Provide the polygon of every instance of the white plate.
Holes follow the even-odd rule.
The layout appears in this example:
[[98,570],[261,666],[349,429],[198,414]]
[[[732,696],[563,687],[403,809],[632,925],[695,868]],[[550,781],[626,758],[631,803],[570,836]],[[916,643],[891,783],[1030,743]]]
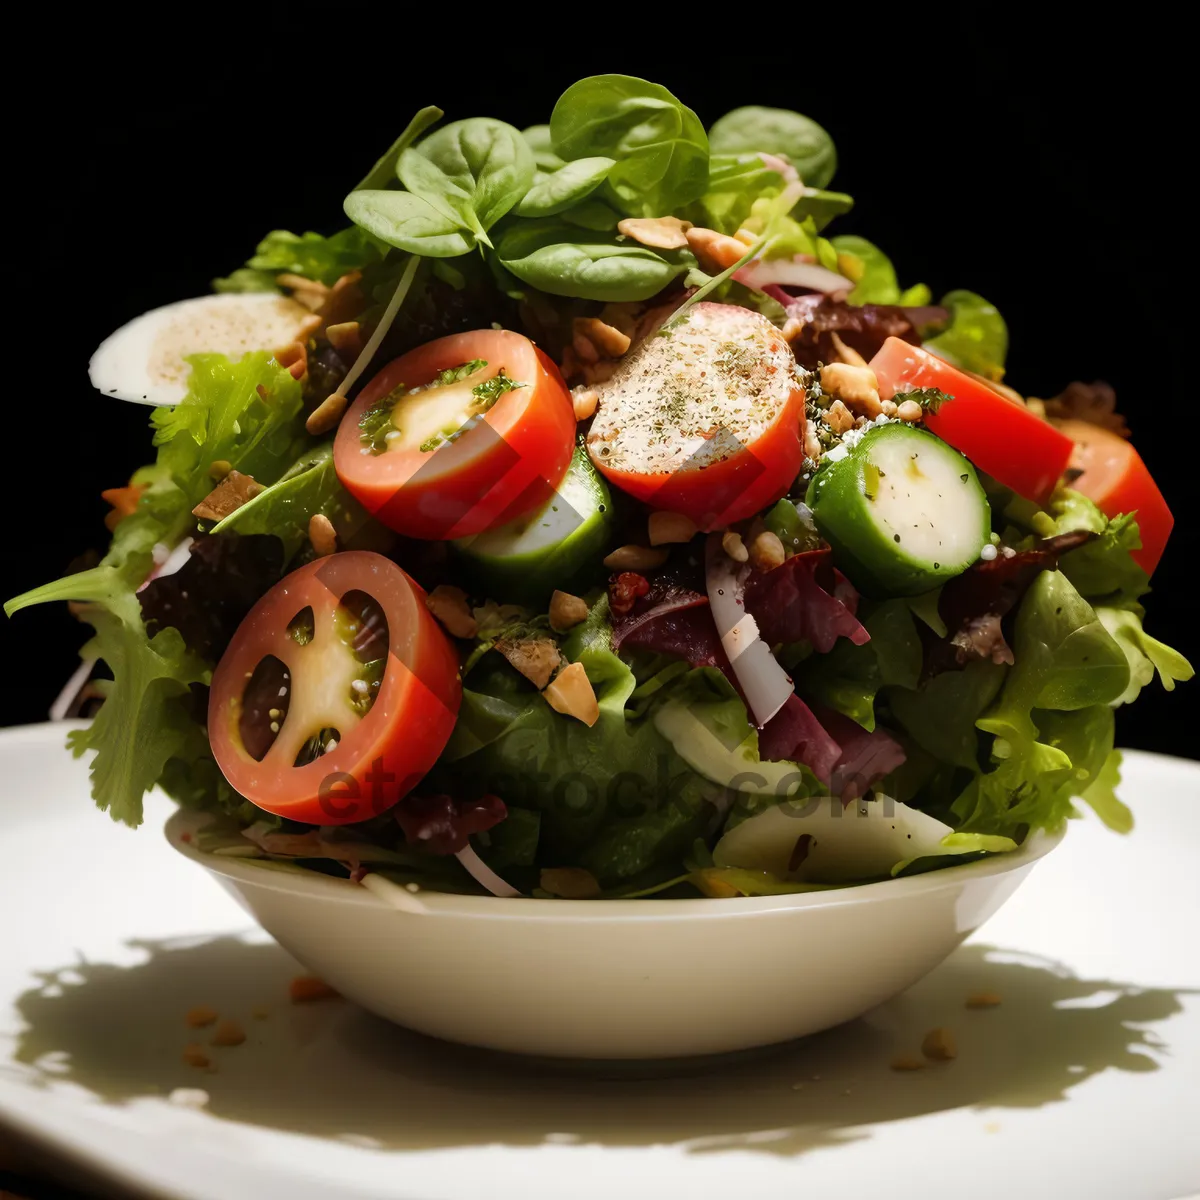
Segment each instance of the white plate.
[[[60,752],[61,725],[0,734],[0,1123],[57,1148],[106,1178],[162,1195],[237,1200],[265,1195],[505,1200],[547,1190],[579,1200],[615,1196],[728,1200],[733,1195],[945,1197],[1180,1197],[1200,1186],[1200,1142],[1187,1128],[1200,1077],[1200,870],[1200,765],[1130,753],[1123,792],[1140,823],[1124,840],[1086,819],[996,917],[919,985],[858,1021],[782,1049],[703,1064],[669,1078],[610,1066],[575,1073],[428,1041],[337,1001],[291,1007],[284,996],[296,967],[205,874],[184,865],[158,833],[169,804],[151,797],[145,830],[132,834],[90,809],[83,766]],[[244,1021],[251,1037],[240,1047],[214,1051],[219,1069],[212,1075],[183,1065],[184,1011],[203,1002]],[[907,1074],[887,1066],[936,1025],[951,1028],[960,1046],[957,1061]],[[197,1112],[167,1099],[175,1088],[203,1088],[209,1101]],[[974,989],[998,992],[1000,1008],[968,1012],[963,998]],[[270,1017],[255,1022],[250,1009],[266,1004]],[[694,1003],[704,1005],[705,978],[699,977]],[[746,979],[746,1005],[754,1005],[754,979]]]

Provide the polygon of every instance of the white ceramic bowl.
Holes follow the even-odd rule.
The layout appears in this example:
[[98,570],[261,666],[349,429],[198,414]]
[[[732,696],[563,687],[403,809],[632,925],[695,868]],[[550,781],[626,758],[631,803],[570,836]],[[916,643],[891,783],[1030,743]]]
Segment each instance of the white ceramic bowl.
[[509,899],[420,892],[420,911],[402,911],[362,886],[314,873],[203,853],[180,836],[202,827],[205,817],[181,810],[167,824],[167,837],[175,848],[210,871],[257,921],[302,963],[348,998],[391,1021],[439,1038],[516,1053],[587,1059],[671,1058],[742,1050],[795,1039],[856,1017],[918,981],[994,913],[1060,837],[1036,836],[1017,852],[925,874],[841,890],[762,898],[596,901]]

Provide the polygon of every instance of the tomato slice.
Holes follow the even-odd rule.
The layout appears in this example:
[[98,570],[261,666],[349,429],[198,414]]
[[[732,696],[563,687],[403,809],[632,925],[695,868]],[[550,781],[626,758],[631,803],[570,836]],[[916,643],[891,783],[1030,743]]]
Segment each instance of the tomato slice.
[[954,398],[926,417],[926,426],[1000,483],[1025,497],[1042,503],[1050,496],[1067,466],[1074,447],[1070,439],[1024,407],[930,353],[896,337],[889,337],[869,364],[878,378],[880,398],[889,399],[899,392],[916,388],[937,388]]
[[748,308],[701,302],[668,335],[648,337],[620,366],[601,394],[597,413],[587,437],[587,450],[595,467],[615,486],[654,508],[687,514],[702,531],[716,529],[751,516],[782,498],[793,484],[803,464],[804,393],[795,376],[795,362],[787,342],[770,322]]
[[389,363],[363,390],[342,421],[334,444],[335,467],[342,484],[377,518],[398,533],[430,540],[453,539],[473,535],[514,519],[544,504],[564,477],[575,442],[575,419],[569,395],[558,371],[548,371],[544,357],[528,339],[514,332],[488,329],[455,335],[431,342]]
[[233,788],[257,806],[279,816],[315,825],[335,825],[364,820],[395,805],[433,765],[453,730],[461,697],[458,655],[426,607],[424,592],[404,571],[382,555],[355,550],[318,559],[292,573],[270,590],[244,619],[213,675],[207,727],[216,762]]
[[1095,424],[1073,418],[1054,422],[1059,430],[1074,442],[1070,467],[1083,472],[1070,486],[1090,498],[1109,518],[1126,513],[1135,513],[1143,546],[1131,555],[1148,574],[1152,574],[1159,562],[1173,527],[1174,520],[1165,500],[1140,456],[1128,440]]

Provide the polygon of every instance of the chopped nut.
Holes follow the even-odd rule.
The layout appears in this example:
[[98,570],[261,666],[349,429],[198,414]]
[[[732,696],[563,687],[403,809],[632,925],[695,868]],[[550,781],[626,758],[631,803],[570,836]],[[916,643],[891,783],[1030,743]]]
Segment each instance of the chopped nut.
[[366,298],[359,286],[362,276],[360,271],[354,270],[340,277],[328,291],[319,313],[327,326],[341,324],[358,316],[366,306]]
[[632,544],[627,544],[616,549],[603,559],[603,565],[613,571],[633,571],[638,572],[655,568],[662,565],[668,556],[668,551],[660,548],[654,548]]
[[544,688],[543,695],[554,710],[564,715],[574,717],[590,727],[595,724],[599,716],[598,702],[591,684],[581,663],[576,662],[568,665]]
[[924,1061],[916,1055],[906,1054],[902,1054],[893,1058],[889,1064],[891,1069],[895,1071],[914,1071],[923,1069],[925,1065]]
[[649,540],[652,546],[667,544],[687,543],[694,537],[698,530],[694,521],[684,514],[670,511],[657,511],[650,514],[648,524]]
[[618,365],[614,360],[603,359],[594,364],[587,364],[582,368],[581,373],[587,385],[591,386],[606,382],[615,374]]
[[629,335],[595,317],[575,318],[573,325],[573,330],[576,337],[581,335],[590,341],[601,354],[611,358],[616,358],[625,354],[630,347],[631,339]]
[[748,247],[737,239],[703,227],[693,227],[686,232],[688,245],[702,265],[707,269],[725,270],[745,256]]
[[314,513],[310,519],[308,527],[309,540],[317,557],[323,557],[334,554],[337,550],[337,537],[335,529],[328,517],[320,513]]
[[785,322],[781,330],[781,334],[786,341],[790,342],[796,339],[803,331],[805,324],[799,319],[795,317],[788,317]]
[[924,413],[922,407],[919,402],[910,399],[902,401],[897,407],[895,415],[900,421],[908,423],[915,423],[922,420]]
[[426,606],[448,633],[457,638],[471,638],[476,635],[478,627],[467,601],[466,593],[461,589],[452,585],[440,584],[426,596]]
[[972,1009],[981,1009],[999,1006],[1002,1002],[999,994],[989,991],[976,991],[968,994],[965,1003],[966,1007]]
[[545,689],[554,672],[561,662],[561,655],[556,643],[550,637],[530,637],[515,639],[504,638],[496,641],[495,648],[514,668],[540,690]]
[[572,403],[576,420],[581,421],[590,418],[596,411],[599,397],[596,390],[589,388],[575,388],[572,393]]
[[952,1033],[944,1027],[938,1027],[928,1032],[922,1042],[921,1049],[926,1058],[935,1061],[948,1061],[954,1059],[957,1055],[956,1043]]
[[749,557],[759,570],[769,570],[782,564],[786,558],[786,553],[781,540],[776,534],[766,529],[754,537],[749,548]]
[[274,351],[274,356],[279,365],[288,370],[292,377],[298,380],[303,378],[307,371],[307,349],[304,343],[300,341],[293,341],[281,347]]
[[281,287],[288,288],[292,294],[292,298],[312,310],[318,310],[325,304],[329,290],[325,285],[318,281],[292,273],[283,273],[276,276],[275,282]]
[[540,871],[540,888],[558,897],[570,899],[592,899],[601,895],[601,889],[595,877],[587,869],[572,867],[565,868],[545,868]]
[[844,363],[829,363],[821,368],[821,385],[824,391],[843,401],[855,413],[872,419],[882,412],[878,391],[877,377],[869,367],[859,367]]
[[827,424],[836,432],[840,434],[845,432],[854,427],[855,419],[841,400],[835,400],[826,413],[825,419]]
[[211,1045],[229,1047],[240,1045],[246,1041],[246,1034],[240,1023],[231,1019],[225,1019],[218,1024],[211,1039]]
[[626,218],[617,224],[618,233],[645,246],[657,249],[682,249],[688,245],[687,232],[691,227],[691,223],[671,216],[656,218]]
[[593,364],[599,360],[599,354],[594,344],[581,333],[575,333],[572,342],[572,347],[578,359],[585,364]]
[[638,324],[638,317],[643,306],[639,303],[629,302],[613,302],[605,305],[600,314],[600,320],[606,324],[615,328],[626,334],[632,339]]
[[321,405],[310,414],[306,421],[306,429],[310,434],[319,435],[329,431],[337,425],[348,404],[347,398],[335,391],[323,401]]
[[213,1024],[218,1019],[219,1013],[212,1006],[200,1005],[189,1009],[185,1016],[185,1023],[192,1028],[201,1028]]
[[831,332],[830,336],[831,342],[841,362],[852,365],[862,367],[868,366],[867,360],[856,350],[846,344],[837,332]]
[[187,1065],[201,1069],[211,1067],[211,1060],[208,1054],[202,1046],[193,1043],[186,1046],[182,1053],[182,1061]]
[[806,419],[804,434],[804,453],[814,464],[820,460],[821,447],[814,420]]
[[330,344],[335,350],[352,358],[357,358],[363,348],[363,340],[359,323],[355,320],[328,326],[326,330],[326,336]]
[[556,589],[552,595],[549,606],[549,616],[551,627],[557,631],[563,631],[576,625],[586,619],[590,611],[587,602],[580,597]]
[[202,501],[192,509],[193,515],[203,520],[218,522],[222,520],[262,491],[263,487],[250,476],[232,469]]
[[219,481],[227,476],[233,468],[227,460],[214,460],[210,465],[208,472],[210,478],[216,481]]
[[318,332],[322,325],[322,318],[316,313],[311,313],[302,320],[296,330],[296,340],[305,343]]
[[560,370],[565,379],[569,379],[579,373],[580,369],[579,359],[572,346],[568,344],[563,349],[560,364]]
[[294,1003],[310,1002],[328,999],[339,998],[340,994],[319,978],[312,976],[296,976],[289,982],[289,998]]
[[726,530],[722,537],[722,547],[725,553],[736,562],[743,563],[749,560],[749,552],[739,533],[734,530]]
[[881,402],[881,408],[884,415],[891,417],[896,416],[897,406],[893,399],[883,399]]

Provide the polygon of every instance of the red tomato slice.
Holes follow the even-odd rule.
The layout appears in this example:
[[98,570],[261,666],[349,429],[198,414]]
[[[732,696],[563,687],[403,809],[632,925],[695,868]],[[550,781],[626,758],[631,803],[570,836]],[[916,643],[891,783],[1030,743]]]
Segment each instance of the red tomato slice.
[[684,513],[706,532],[748,518],[782,497],[793,484],[803,464],[804,392],[795,379],[793,354],[777,328],[759,314],[736,306],[701,302],[669,336],[651,336],[626,359],[601,394],[598,410],[586,440],[590,459],[612,484],[653,508]]
[[244,619],[213,675],[207,727],[216,762],[233,788],[263,810],[311,825],[335,825],[364,820],[395,805],[433,765],[454,727],[461,696],[458,655],[427,609],[423,590],[390,560],[372,552],[352,551],[321,558],[293,572],[270,590]]
[[[544,357],[528,339],[511,331],[481,330],[438,339],[391,362],[365,387],[341,422],[335,442],[335,468],[342,483],[375,517],[400,534],[431,540],[463,538],[505,523],[544,504],[565,475],[575,442],[575,420],[571,400],[558,372],[547,370]],[[392,410],[393,430],[382,419],[386,449],[376,452],[363,440],[362,419],[380,402],[402,389]],[[520,386],[501,394],[485,411],[471,389],[502,372]],[[486,364],[470,377],[445,386],[428,387],[440,373],[477,360]]]
[[1089,422],[1070,419],[1056,422],[1057,427],[1075,443],[1070,466],[1083,472],[1070,486],[1088,497],[1109,517],[1131,512],[1136,515],[1143,547],[1131,555],[1148,574],[1152,574],[1160,559],[1174,524],[1174,519],[1163,497],[1140,456],[1128,440]]
[[1025,408],[930,353],[896,337],[889,337],[869,364],[877,376],[881,399],[912,388],[937,388],[955,398],[925,418],[927,427],[999,482],[1024,497],[1041,502],[1049,497],[1067,466],[1073,449],[1070,439]]

